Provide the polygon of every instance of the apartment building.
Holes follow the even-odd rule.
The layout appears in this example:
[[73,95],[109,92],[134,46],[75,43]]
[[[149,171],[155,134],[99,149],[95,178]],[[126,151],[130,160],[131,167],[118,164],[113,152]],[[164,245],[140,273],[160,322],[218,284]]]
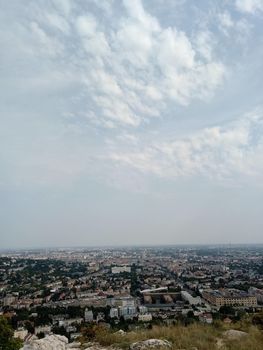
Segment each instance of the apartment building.
[[204,291],[202,294],[203,298],[209,302],[210,304],[215,305],[218,309],[222,306],[236,306],[253,307],[257,306],[257,298],[243,291],[238,290],[234,289],[223,289],[221,290],[212,290]]

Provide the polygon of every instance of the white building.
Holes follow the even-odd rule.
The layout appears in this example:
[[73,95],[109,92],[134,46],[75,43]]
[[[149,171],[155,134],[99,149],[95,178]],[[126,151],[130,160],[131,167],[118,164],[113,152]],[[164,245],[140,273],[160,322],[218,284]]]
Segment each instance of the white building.
[[85,321],[86,322],[92,322],[94,318],[93,312],[92,310],[88,310],[86,307],[84,315]]
[[139,313],[142,314],[146,314],[148,312],[148,308],[145,306],[141,305],[140,307],[139,305]]
[[152,320],[152,315],[148,313],[149,314],[142,314],[138,315],[138,321],[147,322],[153,321]]
[[181,295],[183,300],[189,302],[190,305],[194,305],[201,304],[202,302],[200,297],[194,297],[189,293],[186,291],[181,291]]
[[59,325],[60,327],[63,326],[65,327],[76,324],[80,324],[84,321],[83,320],[82,318],[76,318],[72,319],[66,319],[59,321]]
[[47,325],[43,325],[45,326],[41,326],[35,327],[35,333],[36,335],[40,333],[48,334],[51,333],[51,326]]
[[134,306],[128,306],[130,307],[124,306],[126,307],[120,307],[118,308],[119,312],[119,316],[135,316],[136,314],[136,307]]
[[135,299],[133,297],[129,296],[125,296],[121,297],[118,297],[107,299],[107,305],[115,307],[122,307],[135,306]]
[[112,267],[111,271],[113,274],[117,274],[125,272],[130,273],[131,271],[131,267],[126,265],[122,266],[116,266]]
[[119,315],[118,310],[117,308],[111,308],[110,311],[110,317],[113,318],[118,318]]
[[213,318],[211,314],[209,313],[202,313],[204,314],[200,314],[199,317],[199,321],[203,323],[212,324],[213,322]]

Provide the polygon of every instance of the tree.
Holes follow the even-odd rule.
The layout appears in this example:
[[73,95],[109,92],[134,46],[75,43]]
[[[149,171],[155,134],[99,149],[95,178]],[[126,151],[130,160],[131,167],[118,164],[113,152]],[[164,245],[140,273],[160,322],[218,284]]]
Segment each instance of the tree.
[[226,305],[222,306],[221,306],[219,310],[220,314],[227,315],[235,315],[235,310],[232,306]]
[[5,318],[4,317],[0,317],[0,350],[17,350],[21,348],[22,347],[22,343],[19,339],[15,339],[13,336],[13,331],[12,329]]
[[256,314],[252,319],[252,323],[255,325],[259,325],[258,326],[263,329],[263,313],[258,313],[260,314]]

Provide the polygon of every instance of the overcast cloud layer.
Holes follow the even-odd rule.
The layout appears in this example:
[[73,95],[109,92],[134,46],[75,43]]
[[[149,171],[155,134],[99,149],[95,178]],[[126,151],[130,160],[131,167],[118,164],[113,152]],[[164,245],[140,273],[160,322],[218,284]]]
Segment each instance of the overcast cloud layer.
[[0,122],[0,248],[19,247],[75,245],[154,244],[254,242],[262,243],[263,177],[263,0],[213,1],[165,0],[30,0],[0,1]]

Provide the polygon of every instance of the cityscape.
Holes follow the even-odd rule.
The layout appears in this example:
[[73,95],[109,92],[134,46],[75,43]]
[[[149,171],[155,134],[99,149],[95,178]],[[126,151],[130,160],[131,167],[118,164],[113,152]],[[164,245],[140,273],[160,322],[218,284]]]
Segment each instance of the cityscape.
[[82,248],[40,249],[2,252],[0,258],[0,305],[1,314],[9,319],[14,329],[14,336],[28,342],[33,337],[44,337],[54,333],[66,336],[71,342],[81,337],[84,326],[99,325],[118,331],[129,331],[139,328],[148,328],[153,325],[174,325],[179,322],[186,325],[196,322],[204,324],[212,324],[219,320],[226,324],[234,324],[249,314],[252,320],[257,320],[256,316],[262,314],[263,306],[263,246],[251,245],[239,246],[179,246],[104,248]]
[[263,350],[263,0],[0,0],[0,350]]

